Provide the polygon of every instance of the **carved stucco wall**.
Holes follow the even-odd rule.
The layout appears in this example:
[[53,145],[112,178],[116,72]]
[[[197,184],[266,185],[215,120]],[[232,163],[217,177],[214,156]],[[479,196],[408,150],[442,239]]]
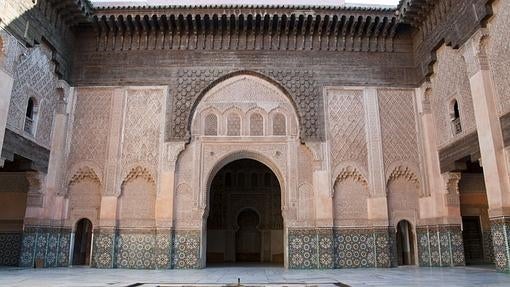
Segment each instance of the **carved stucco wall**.
[[510,81],[508,80],[510,77],[510,28],[510,1],[498,0],[493,2],[494,16],[489,22],[488,27],[490,36],[489,36],[486,49],[497,95],[499,100],[499,109],[500,115],[510,112]]
[[84,218],[90,219],[94,227],[99,223],[99,216],[101,200],[101,190],[100,183],[95,178],[85,178],[70,185],[69,190],[69,209],[68,213],[70,222],[69,223],[70,226],[74,225],[79,219]]
[[363,90],[333,90],[328,95],[328,128],[329,138],[331,142],[331,156],[333,164],[333,171],[338,166],[345,163],[356,163],[356,167],[361,167],[366,173],[368,160],[367,151],[367,145],[363,97]]
[[124,227],[154,227],[155,221],[155,211],[156,189],[155,184],[148,179],[142,176],[140,176],[125,183],[122,188],[122,192],[119,198],[118,214],[119,218],[119,226]]
[[4,71],[10,75],[14,75],[16,65],[18,62],[19,56],[24,48],[20,45],[15,37],[9,34],[2,29],[0,29],[0,36],[2,43],[0,61],[0,69]]
[[400,220],[408,220],[414,227],[419,217],[419,185],[417,181],[403,177],[399,177],[391,180],[388,184],[388,207],[390,224],[396,227]]
[[[280,135],[284,136],[288,134],[297,135],[297,116],[294,112],[294,108],[290,100],[276,87],[272,84],[258,77],[249,75],[240,75],[228,79],[213,87],[197,106],[193,119],[192,131],[193,135],[216,135],[231,136],[250,135],[253,124],[254,115],[259,116],[259,121],[263,126],[256,128],[260,131],[260,135]],[[216,133],[214,127],[215,121],[211,118],[211,114],[216,116]],[[284,116],[279,122],[275,119]],[[275,133],[275,127],[281,130]]]
[[336,227],[347,226],[367,226],[368,220],[368,213],[367,200],[369,197],[368,187],[366,182],[361,181],[352,176],[348,177],[337,181],[334,186],[333,209],[334,213],[334,223]]
[[416,124],[414,91],[407,89],[379,89],[378,92],[381,123],[381,131],[383,150],[384,165],[387,172],[392,172],[388,170],[394,164],[398,162],[408,163],[416,168],[419,164],[419,157],[417,135],[417,128]]
[[[33,48],[26,48],[22,46],[11,36],[6,37],[7,56],[2,68],[13,75],[14,81],[8,116],[7,127],[17,133],[33,140],[48,149],[50,145],[53,120],[58,99],[56,92],[58,78],[54,73],[54,64],[51,62],[52,54],[50,49],[42,45],[38,45]],[[28,100],[31,97],[35,98],[38,108],[38,116],[35,134],[35,138],[24,131],[24,125]],[[4,36],[5,32],[1,35]]]
[[[437,50],[437,61],[434,66],[434,74],[431,78],[432,89],[431,108],[434,116],[438,142],[438,147],[442,147],[476,130],[472,98],[466,65],[459,50],[455,50],[450,47],[443,46]],[[460,117],[462,128],[462,132],[454,136],[452,131],[451,122],[451,117],[452,107],[451,103],[455,98],[459,105]]]
[[297,110],[300,124],[300,136],[304,139],[318,140],[323,138],[322,103],[320,95],[320,90],[314,77],[314,73],[310,71],[280,70],[257,70],[248,72],[231,70],[180,70],[177,74],[177,82],[175,88],[175,95],[169,106],[167,113],[167,139],[178,141],[188,139],[191,116],[195,107],[200,101],[200,96],[202,96],[212,87],[217,83],[233,75],[240,74],[251,74],[274,81],[288,92]]
[[313,156],[306,146],[302,145],[298,148],[298,176],[299,180],[298,195],[298,200],[297,219],[300,224],[304,226],[308,225],[313,226],[315,218],[315,205],[313,189],[313,177],[312,179],[313,171]]
[[136,166],[140,166],[145,168],[149,168],[149,172],[157,182],[157,172],[159,161],[159,156],[161,141],[163,117],[164,97],[165,95],[161,89],[143,89],[127,89],[127,100],[124,123],[124,130],[122,150],[122,173],[121,177],[123,181],[128,173]]
[[98,167],[100,169],[95,171],[102,182],[107,153],[112,104],[114,89],[110,88],[81,88],[76,91],[76,100],[73,126],[71,136],[70,152],[67,165],[71,168],[82,163],[87,163]]

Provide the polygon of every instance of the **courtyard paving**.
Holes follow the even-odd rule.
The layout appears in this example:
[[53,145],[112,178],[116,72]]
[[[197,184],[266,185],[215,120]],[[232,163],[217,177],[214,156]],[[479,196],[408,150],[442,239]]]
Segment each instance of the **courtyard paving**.
[[428,268],[405,267],[389,269],[353,269],[331,270],[286,270],[280,267],[262,266],[246,266],[236,267],[220,266],[199,270],[135,270],[113,269],[109,270],[86,268],[23,269],[19,268],[0,268],[0,286],[53,286],[80,287],[87,286],[94,287],[113,286],[132,287],[139,286],[143,287],[168,286],[236,286],[239,278],[242,286],[388,286],[510,286],[510,274],[498,273],[491,267]]

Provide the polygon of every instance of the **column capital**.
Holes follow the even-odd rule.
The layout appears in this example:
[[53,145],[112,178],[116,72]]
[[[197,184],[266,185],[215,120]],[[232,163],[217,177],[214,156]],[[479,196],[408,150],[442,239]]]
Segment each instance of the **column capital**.
[[444,185],[444,196],[445,202],[448,207],[460,207],[459,186],[459,182],[461,178],[461,173],[451,172],[447,172],[442,174]]
[[461,51],[463,55],[464,60],[467,66],[468,73],[470,77],[474,76],[478,72],[482,70],[489,70],[489,63],[488,58],[486,52],[486,40],[489,35],[488,30],[484,28],[480,29],[462,46]]
[[164,161],[164,169],[168,171],[171,170],[175,169],[176,164],[178,158],[181,153],[181,152],[185,150],[185,142],[168,142],[166,143],[165,144],[165,157],[163,163]]
[[44,192],[43,188],[45,183],[46,174],[39,172],[31,171],[26,173],[26,178],[28,182],[27,205],[33,207],[43,207]]

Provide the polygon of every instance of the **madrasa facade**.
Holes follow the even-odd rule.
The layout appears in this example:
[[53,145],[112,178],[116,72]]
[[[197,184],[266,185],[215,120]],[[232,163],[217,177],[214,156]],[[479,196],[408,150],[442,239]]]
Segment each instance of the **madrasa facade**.
[[396,7],[359,5],[315,6],[273,5],[139,6],[93,5],[85,0],[2,0],[0,4],[0,265],[28,267],[53,267],[88,265],[97,268],[179,269],[205,268],[215,264],[254,262],[280,265],[290,269],[385,268],[408,264],[432,268],[493,263],[500,272],[510,270],[510,0],[402,0]]

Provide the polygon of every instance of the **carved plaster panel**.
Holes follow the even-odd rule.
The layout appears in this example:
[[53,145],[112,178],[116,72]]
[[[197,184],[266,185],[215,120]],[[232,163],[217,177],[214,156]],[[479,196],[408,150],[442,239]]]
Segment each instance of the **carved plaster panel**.
[[[466,64],[459,50],[455,50],[450,47],[442,46],[437,52],[437,61],[434,67],[434,75],[431,76],[432,89],[432,93],[430,101],[433,115],[435,120],[438,144],[439,148],[443,147],[463,136],[467,135],[476,130],[476,126],[471,91]],[[462,132],[454,136],[451,127],[452,116],[451,103],[455,99],[459,103],[460,119],[462,127]]]
[[108,145],[108,140],[112,103],[112,98],[114,90],[110,88],[83,88],[76,91],[76,104],[74,116],[73,128],[68,162],[68,166],[73,166],[80,163],[89,161],[95,164],[100,170],[101,174],[97,174],[102,183],[103,181],[104,171]]
[[417,136],[417,131],[414,100],[414,91],[409,89],[378,89],[380,111],[383,151],[384,163],[385,169],[388,169],[392,163],[399,161],[410,161],[416,164],[419,162],[419,158]]
[[157,182],[157,172],[159,160],[160,143],[163,119],[163,107],[165,94],[162,89],[127,89],[127,100],[124,123],[124,138],[122,148],[122,173],[121,178],[125,180],[127,173],[131,171],[131,166],[134,164],[150,168],[153,177]]
[[499,105],[500,115],[510,112],[510,81],[507,80],[510,78],[510,46],[509,42],[510,36],[510,13],[510,1],[499,0],[493,2],[494,15],[490,20],[488,25],[489,35],[486,50],[488,60],[492,74],[494,86],[499,99]]
[[299,118],[301,138],[316,140],[323,138],[323,124],[320,117],[322,106],[321,98],[319,96],[320,91],[314,77],[314,73],[309,71],[293,71],[267,70],[248,72],[228,70],[179,70],[177,76],[176,94],[171,105],[172,112],[167,125],[167,139],[172,140],[184,140],[188,139],[190,131],[189,130],[191,117],[190,114],[200,102],[200,96],[216,85],[215,81],[237,75],[248,74],[263,78],[271,79],[281,85],[288,93],[293,102],[293,106],[297,107],[297,113]]
[[367,142],[365,128],[364,106],[363,99],[363,90],[331,90],[328,94],[328,132],[331,143],[331,155],[334,167],[346,161],[352,162],[358,162],[366,171],[368,158],[367,151]]
[[[56,95],[56,90],[58,78],[53,72],[55,67],[53,66],[51,50],[42,44],[33,48],[23,48],[18,45],[19,51],[13,51],[14,54],[8,56],[9,62],[11,57],[15,57],[15,63],[6,63],[12,67],[14,80],[9,109],[7,126],[12,130],[33,140],[44,147],[49,148],[50,144],[54,116],[57,105],[58,98]],[[33,135],[24,131],[26,112],[29,98],[34,98],[37,109],[37,114],[33,129],[35,131]],[[11,44],[9,39],[9,48],[16,44]]]

